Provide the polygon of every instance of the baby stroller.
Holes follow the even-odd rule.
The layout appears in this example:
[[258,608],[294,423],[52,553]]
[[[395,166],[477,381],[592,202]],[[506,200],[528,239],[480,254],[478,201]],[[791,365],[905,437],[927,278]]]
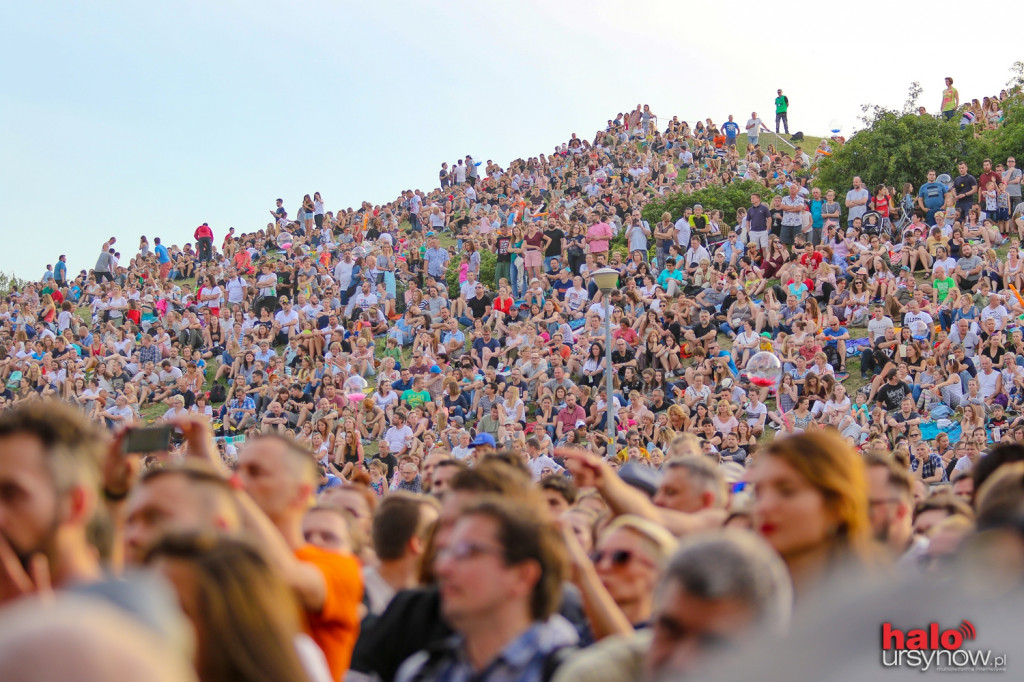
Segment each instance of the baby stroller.
[[879,236],[883,240],[894,241],[901,231],[895,228],[891,219],[887,217],[882,217],[877,211],[868,211],[862,217],[862,229],[866,234]]
[[869,235],[881,237],[883,228],[882,219],[879,213],[875,211],[868,211],[862,215],[861,219],[863,232]]

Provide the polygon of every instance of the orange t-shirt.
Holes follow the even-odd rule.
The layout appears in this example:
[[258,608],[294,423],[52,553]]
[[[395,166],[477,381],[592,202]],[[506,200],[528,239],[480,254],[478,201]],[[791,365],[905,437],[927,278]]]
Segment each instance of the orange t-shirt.
[[306,545],[295,550],[295,556],[301,561],[315,565],[322,573],[326,582],[326,594],[323,607],[319,613],[306,612],[306,616],[309,634],[322,650],[334,679],[342,679],[350,665],[352,653],[359,633],[359,621],[358,610],[363,594],[362,576],[359,562],[354,556],[330,551],[311,545]]

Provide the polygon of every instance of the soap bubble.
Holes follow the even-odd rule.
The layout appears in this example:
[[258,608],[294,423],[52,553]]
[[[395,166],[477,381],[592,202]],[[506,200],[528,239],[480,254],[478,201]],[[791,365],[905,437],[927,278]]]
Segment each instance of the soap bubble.
[[829,128],[832,134],[835,135],[840,133],[842,129],[842,122],[838,119],[832,119],[829,123]]
[[749,381],[756,386],[763,387],[772,387],[777,385],[781,374],[781,363],[779,359],[774,353],[766,351],[757,352],[747,363],[746,370]]

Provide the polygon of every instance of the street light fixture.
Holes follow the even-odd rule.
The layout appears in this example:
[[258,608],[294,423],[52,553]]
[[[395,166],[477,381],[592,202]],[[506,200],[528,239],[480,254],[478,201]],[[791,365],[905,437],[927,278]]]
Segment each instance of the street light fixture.
[[602,294],[604,314],[605,338],[606,345],[605,349],[606,417],[606,433],[608,441],[608,452],[610,458],[615,456],[615,425],[616,417],[614,405],[612,355],[612,340],[610,308],[610,293],[617,288],[620,272],[612,268],[605,267],[592,272],[592,277],[596,285]]

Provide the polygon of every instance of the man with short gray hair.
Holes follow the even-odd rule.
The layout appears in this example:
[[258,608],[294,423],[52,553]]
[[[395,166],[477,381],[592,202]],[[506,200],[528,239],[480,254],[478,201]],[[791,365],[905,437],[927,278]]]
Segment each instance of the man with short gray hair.
[[704,509],[723,508],[728,500],[720,468],[705,456],[697,455],[668,460],[664,467],[664,475],[658,489],[653,498],[654,504],[660,507],[686,513],[695,513]]
[[783,636],[788,628],[792,609],[792,586],[787,569],[776,553],[758,536],[732,528],[694,536],[681,544],[665,567],[656,591],[650,628],[628,637],[611,636],[576,655],[556,671],[555,682],[639,679],[656,680],[680,679],[691,673],[715,651],[755,635]]

